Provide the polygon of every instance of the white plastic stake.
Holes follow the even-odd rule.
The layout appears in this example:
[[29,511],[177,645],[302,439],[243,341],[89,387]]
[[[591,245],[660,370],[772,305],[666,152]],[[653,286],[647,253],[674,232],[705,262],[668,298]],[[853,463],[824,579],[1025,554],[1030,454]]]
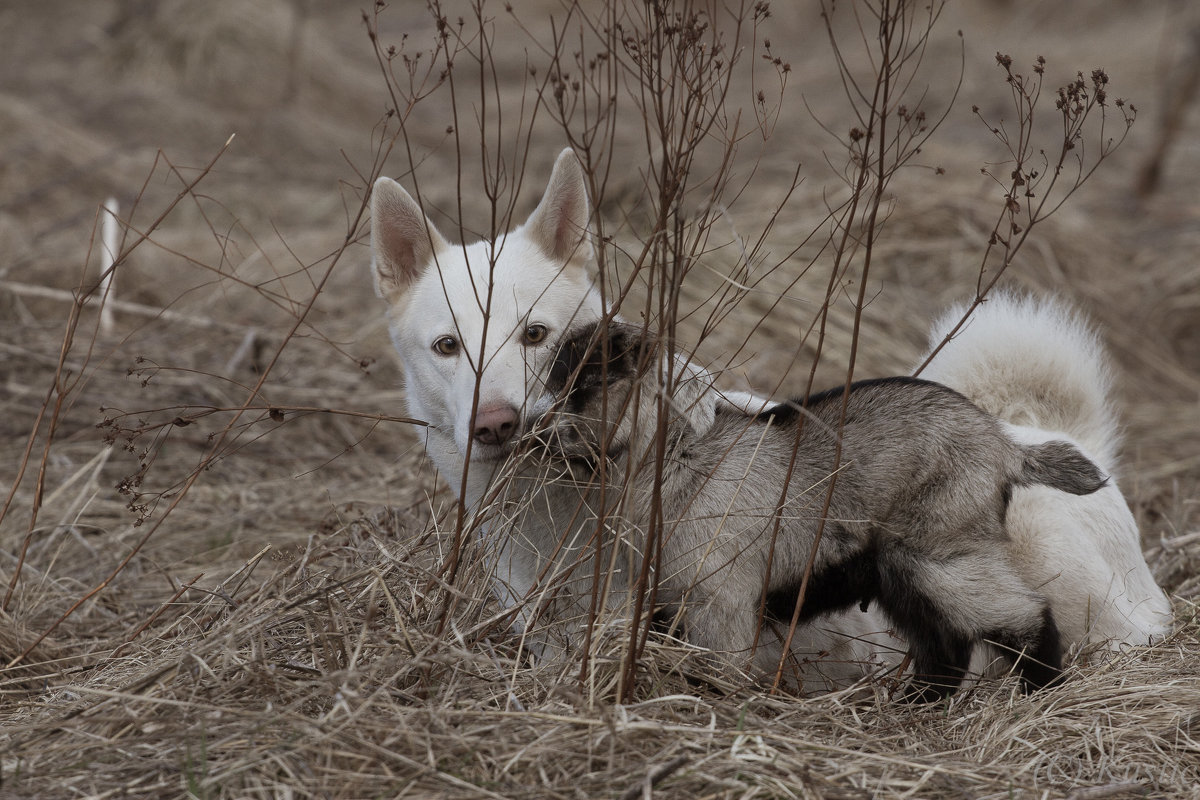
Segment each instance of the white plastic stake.
[[114,292],[115,269],[111,269],[115,263],[120,245],[120,230],[118,222],[118,204],[115,198],[111,197],[105,202],[101,221],[101,245],[102,249],[101,272],[106,274],[101,283],[100,312],[100,330],[103,335],[111,335],[115,326],[113,307],[115,299]]

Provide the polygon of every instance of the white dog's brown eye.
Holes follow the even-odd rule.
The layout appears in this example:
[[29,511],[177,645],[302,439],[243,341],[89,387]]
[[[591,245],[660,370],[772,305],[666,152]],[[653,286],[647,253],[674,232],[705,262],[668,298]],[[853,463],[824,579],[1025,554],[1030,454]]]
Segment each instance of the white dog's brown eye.
[[541,324],[532,324],[527,326],[524,332],[524,344],[529,345],[535,345],[544,341],[548,332],[546,326]]
[[442,355],[449,356],[458,353],[459,342],[453,337],[449,336],[444,336],[434,342],[434,349]]

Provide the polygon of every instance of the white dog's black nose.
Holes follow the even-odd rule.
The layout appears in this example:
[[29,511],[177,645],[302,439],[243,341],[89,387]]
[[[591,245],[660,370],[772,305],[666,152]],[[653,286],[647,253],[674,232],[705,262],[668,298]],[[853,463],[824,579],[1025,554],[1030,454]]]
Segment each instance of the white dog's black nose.
[[494,446],[504,444],[514,435],[518,426],[518,413],[512,406],[503,405],[478,409],[475,417],[473,434],[476,441],[481,444]]

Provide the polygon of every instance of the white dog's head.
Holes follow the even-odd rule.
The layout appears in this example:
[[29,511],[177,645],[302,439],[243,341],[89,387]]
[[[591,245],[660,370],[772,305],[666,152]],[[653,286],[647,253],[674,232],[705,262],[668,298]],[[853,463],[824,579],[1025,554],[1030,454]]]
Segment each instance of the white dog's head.
[[598,320],[605,311],[592,277],[593,253],[588,233],[589,206],[583,171],[573,150],[561,152],[542,200],[525,224],[494,241],[452,246],[427,219],[414,199],[392,179],[381,178],[375,183],[372,200],[372,242],[376,289],[388,303],[392,338],[404,362],[410,415],[429,423],[428,451],[448,479],[453,483],[469,452],[471,462],[495,462],[507,455],[534,402],[544,393],[544,377],[561,339],[572,327]]

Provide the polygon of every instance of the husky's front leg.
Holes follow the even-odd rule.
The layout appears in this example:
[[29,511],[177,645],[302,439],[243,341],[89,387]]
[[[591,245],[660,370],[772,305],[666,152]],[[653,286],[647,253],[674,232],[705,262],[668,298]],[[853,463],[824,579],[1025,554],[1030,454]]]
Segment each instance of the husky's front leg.
[[[570,525],[562,532],[556,522],[566,514],[537,515],[534,508],[525,508],[524,514],[499,529],[500,534],[489,536],[492,591],[503,607],[513,611],[511,630],[520,637],[523,647],[538,662],[556,661],[569,655],[583,640],[582,627],[591,594],[595,555],[591,538],[594,523]],[[563,504],[554,502],[554,508],[565,508]]]
[[523,600],[532,587],[534,577],[523,559],[516,554],[509,541],[497,542],[494,538],[485,534],[485,541],[488,545],[487,563],[490,571],[490,584],[491,592],[503,609],[517,609],[512,625],[514,632],[521,633],[529,626],[529,614]]
[[[754,653],[758,614],[757,599],[749,596],[718,595],[699,598],[694,594],[684,607],[684,627],[687,640],[692,644],[710,650],[720,666],[735,672],[759,672],[758,665],[765,665],[770,659],[765,647]],[[777,663],[779,653],[776,649],[775,658]]]
[[537,662],[545,660],[553,650],[545,636],[535,630],[536,602],[531,602],[529,598],[534,589],[537,577],[538,565],[537,553],[515,538],[513,531],[505,530],[503,526],[499,530],[486,523],[480,527],[485,553],[485,561],[489,574],[490,592],[504,610],[512,611],[509,632],[518,638],[523,649]]
[[491,592],[503,609],[511,611],[509,632],[534,664],[542,664],[560,660],[570,652],[573,628],[543,612],[544,599],[536,589],[536,574],[529,560],[511,547],[504,547],[494,552]]

